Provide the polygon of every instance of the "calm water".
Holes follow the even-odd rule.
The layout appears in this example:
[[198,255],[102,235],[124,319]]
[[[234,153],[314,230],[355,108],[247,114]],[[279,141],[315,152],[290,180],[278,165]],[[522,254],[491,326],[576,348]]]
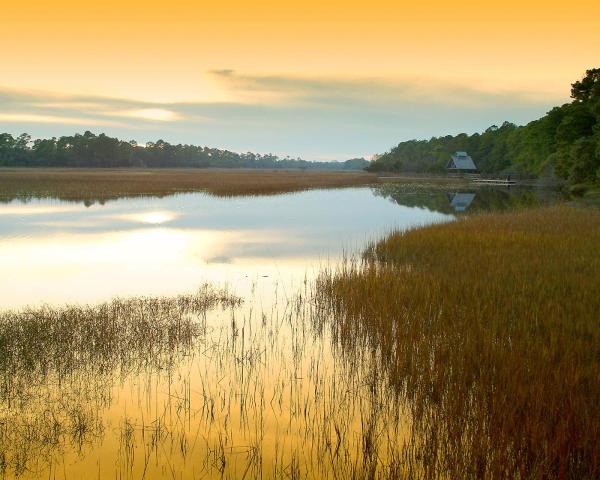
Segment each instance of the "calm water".
[[0,306],[9,307],[41,303],[87,302],[107,299],[114,295],[171,294],[189,291],[206,281],[230,284],[237,291],[244,293],[252,282],[289,282],[293,278],[300,278],[331,257],[337,257],[343,251],[352,251],[393,228],[405,228],[451,219],[452,215],[421,208],[400,206],[365,189],[324,190],[265,197],[217,198],[203,193],[184,194],[163,198],[144,198],[122,199],[89,206],[52,200],[13,201],[0,205],[0,285]]
[[0,389],[0,473],[8,478],[342,478],[372,470],[385,471],[386,463],[410,447],[410,417],[386,389],[371,356],[349,358],[337,344],[310,302],[310,280],[323,266],[334,265],[345,254],[349,256],[392,229],[403,229],[445,221],[473,211],[549,202],[555,198],[536,191],[445,191],[390,185],[380,187],[312,191],[265,197],[219,198],[201,193],[155,198],[127,198],[89,205],[55,200],[8,200],[0,204],[0,305],[3,310],[29,306],[99,303],[117,296],[170,296],[194,291],[205,282],[227,287],[245,300],[240,307],[218,307],[197,314],[165,312],[166,317],[194,322],[193,338],[172,337],[158,351],[150,344],[127,343],[128,335],[103,347],[98,359],[83,339],[68,364],[50,352],[61,339],[44,339],[44,348],[28,347],[26,341],[16,361],[0,363],[4,380]]

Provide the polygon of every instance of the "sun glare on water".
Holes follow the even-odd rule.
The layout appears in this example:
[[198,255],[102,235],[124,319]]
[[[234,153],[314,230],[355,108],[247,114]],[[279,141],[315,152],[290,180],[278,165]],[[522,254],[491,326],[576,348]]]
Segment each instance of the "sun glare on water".
[[172,221],[178,216],[176,213],[167,211],[152,211],[146,212],[133,214],[122,217],[135,222],[147,224],[156,225],[167,223]]

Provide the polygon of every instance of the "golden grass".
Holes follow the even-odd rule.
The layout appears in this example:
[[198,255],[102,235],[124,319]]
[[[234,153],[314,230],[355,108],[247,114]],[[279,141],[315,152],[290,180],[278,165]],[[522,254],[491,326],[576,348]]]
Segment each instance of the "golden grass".
[[[313,308],[307,282],[296,297],[255,312],[258,301],[241,303],[224,290],[202,289],[198,294],[173,297],[118,299],[98,305],[30,308],[14,312],[0,312],[0,478],[86,478],[90,471],[100,478],[280,478],[284,479],[397,478],[403,468],[396,446],[402,437],[404,416],[381,382],[368,376],[369,357],[361,364],[334,361],[329,352],[329,335],[311,330]],[[219,307],[231,315],[227,318],[206,310]]]
[[205,191],[218,196],[267,195],[321,188],[342,187],[372,184],[377,181],[377,176],[365,172],[265,170],[221,169],[126,169],[118,170],[96,169],[0,169],[0,197],[10,198],[19,197],[51,197],[66,200],[107,200],[127,196],[147,195],[162,196],[178,193]]
[[450,478],[591,479],[600,476],[600,273],[600,212],[563,206],[499,214],[483,214],[454,222],[391,235],[368,249],[363,262],[348,263],[336,271],[323,272],[317,283],[317,300],[333,317],[336,339],[351,355],[366,351],[377,357],[393,388],[410,406],[413,422],[413,442],[405,453],[405,465],[416,465],[421,478]]
[[240,305],[241,299],[232,295],[226,290],[216,290],[205,284],[196,293],[171,297],[135,297],[127,299],[116,299],[100,305],[27,308],[19,312],[7,311],[0,312],[0,372],[12,371],[11,375],[0,376],[0,399],[4,399],[11,394],[18,373],[26,373],[53,370],[61,375],[87,364],[107,369],[107,365],[122,364],[127,360],[143,358],[148,362],[156,361],[163,352],[170,352],[176,347],[189,344],[201,332],[201,325],[193,318],[219,306],[231,308]]
[[233,309],[241,305],[241,299],[231,294],[226,289],[216,290],[204,284],[196,293],[171,297],[138,297],[114,300],[97,305],[29,308],[16,312],[0,311],[0,478],[17,478],[28,473],[40,479],[39,469],[44,470],[54,451],[66,451],[71,446],[79,455],[102,438],[105,428],[101,414],[112,402],[110,391],[119,378],[147,371],[172,372],[183,358],[189,356],[197,340],[206,336],[204,318],[208,311],[218,308]]
[[504,214],[485,214],[391,236],[368,249],[364,261],[322,273],[315,283],[307,278],[294,295],[275,285],[274,304],[253,296],[242,304],[225,290],[203,289],[194,296],[120,299],[94,306],[43,307],[0,313],[0,478],[82,478],[77,472],[102,471],[102,478],[269,478],[460,479],[464,478],[573,479],[597,478],[600,470],[599,426],[600,292],[600,212],[569,207],[554,207]]

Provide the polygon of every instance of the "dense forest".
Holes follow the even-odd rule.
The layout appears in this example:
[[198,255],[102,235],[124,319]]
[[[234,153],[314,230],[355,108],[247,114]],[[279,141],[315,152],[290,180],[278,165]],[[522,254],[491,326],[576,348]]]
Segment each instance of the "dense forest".
[[573,184],[584,183],[600,183],[600,68],[587,70],[583,79],[572,84],[571,94],[572,102],[552,109],[543,117],[524,126],[519,126],[506,122],[500,126],[492,126],[481,134],[434,137],[429,140],[414,140],[403,142],[377,158],[367,169],[371,171],[398,171],[443,172],[452,152],[465,151],[470,154],[481,172],[488,173],[509,172],[535,174],[553,173]]
[[16,137],[6,133],[0,134],[0,167],[85,167],[108,168],[134,167],[159,168],[187,167],[192,168],[241,168],[351,170],[362,170],[370,163],[362,158],[351,159],[344,162],[314,162],[286,157],[280,158],[271,154],[239,153],[213,148],[180,144],[174,145],[164,141],[150,142],[143,146],[139,145],[134,141],[124,141],[102,134],[96,135],[86,130],[85,134],[56,138],[31,140],[30,134],[22,134]]

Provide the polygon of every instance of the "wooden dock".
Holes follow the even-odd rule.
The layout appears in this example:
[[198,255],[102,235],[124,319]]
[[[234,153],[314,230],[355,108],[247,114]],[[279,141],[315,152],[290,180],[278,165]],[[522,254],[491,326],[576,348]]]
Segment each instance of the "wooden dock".
[[474,179],[472,183],[488,185],[501,186],[508,186],[515,185],[518,183],[514,180],[502,179]]

